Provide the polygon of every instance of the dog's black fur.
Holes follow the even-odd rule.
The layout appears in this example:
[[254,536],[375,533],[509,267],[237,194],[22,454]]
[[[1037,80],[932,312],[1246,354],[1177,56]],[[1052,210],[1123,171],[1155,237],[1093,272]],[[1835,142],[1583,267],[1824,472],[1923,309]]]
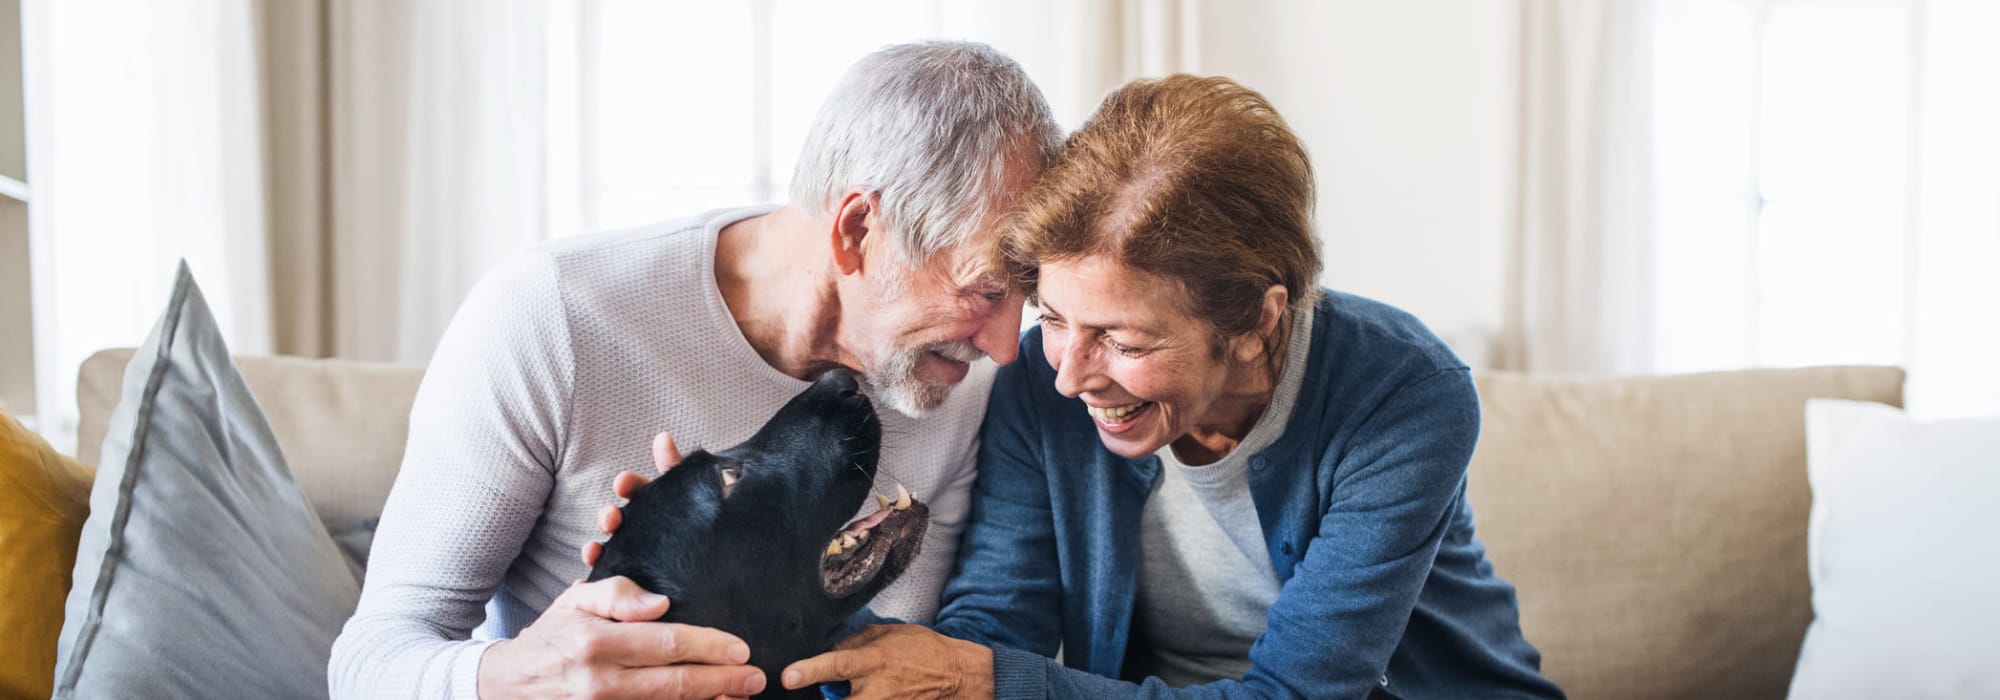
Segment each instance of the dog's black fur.
[[[767,674],[765,697],[819,698],[817,690],[784,691],[777,675],[790,663],[828,650],[834,630],[901,574],[916,555],[928,522],[928,510],[921,502],[884,506],[884,512],[849,526],[848,521],[871,496],[882,434],[879,419],[851,373],[834,369],[793,399],[746,443],[718,452],[698,451],[639,491],[623,509],[622,526],[606,544],[589,580],[625,575],[644,589],[670,597],[670,608],[662,620],[717,628],[744,638],[752,652],[751,662]],[[829,543],[866,525],[867,537],[858,545],[833,554]]]

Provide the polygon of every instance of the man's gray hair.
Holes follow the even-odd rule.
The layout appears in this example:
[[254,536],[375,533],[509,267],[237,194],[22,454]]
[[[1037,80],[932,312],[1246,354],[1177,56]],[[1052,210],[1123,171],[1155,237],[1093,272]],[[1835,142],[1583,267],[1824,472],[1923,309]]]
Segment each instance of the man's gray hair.
[[935,253],[971,240],[996,203],[995,196],[1006,182],[1008,159],[1026,147],[1041,158],[1030,178],[1055,161],[1063,138],[1042,95],[1015,61],[987,45],[959,40],[892,45],[866,56],[849,69],[822,106],[808,135],[790,186],[791,204],[811,215],[826,215],[843,192],[858,187],[878,194],[880,225],[896,233],[895,246],[911,266],[920,265]]

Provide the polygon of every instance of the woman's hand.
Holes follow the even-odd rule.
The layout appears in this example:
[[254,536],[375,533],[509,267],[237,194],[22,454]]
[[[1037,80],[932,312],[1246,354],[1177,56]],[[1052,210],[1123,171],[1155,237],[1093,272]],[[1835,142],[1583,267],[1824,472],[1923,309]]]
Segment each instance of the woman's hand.
[[[678,464],[683,458],[672,438],[667,433],[660,433],[655,436],[652,446],[652,454],[657,472],[662,475]],[[613,491],[618,498],[628,499],[650,480],[634,472],[621,472],[613,479]],[[614,534],[622,523],[622,514],[617,506],[607,506],[600,513],[600,531],[606,535]],[[586,567],[594,567],[603,550],[602,543],[592,540],[584,545],[581,552],[581,557]]]
[[852,687],[851,700],[873,700],[877,698],[991,698],[994,694],[992,650],[984,646],[944,636],[924,626],[906,625],[872,625],[838,644],[835,650],[794,663],[785,670],[781,678],[786,689],[797,689],[820,683],[848,680]]

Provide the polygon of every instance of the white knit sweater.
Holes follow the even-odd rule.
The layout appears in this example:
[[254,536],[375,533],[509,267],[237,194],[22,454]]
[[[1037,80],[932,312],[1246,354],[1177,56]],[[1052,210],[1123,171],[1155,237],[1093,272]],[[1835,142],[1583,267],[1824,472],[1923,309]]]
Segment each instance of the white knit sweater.
[[[596,513],[614,500],[609,483],[619,471],[650,472],[652,435],[668,431],[685,451],[727,447],[746,439],[808,382],[782,374],[761,359],[736,326],[718,291],[714,269],[717,232],[726,225],[770,209],[716,211],[696,218],[549,242],[518,253],[481,281],[461,307],[435,353],[412,409],[408,447],[377,532],[361,600],[333,649],[328,681],[334,698],[475,697],[478,660],[493,640],[516,635],[587,569],[578,558],[581,545],[597,537]],[[878,614],[928,622],[951,568],[968,507],[976,440],[995,366],[980,361],[945,405],[920,421],[883,411],[885,443],[877,484],[886,493],[900,483],[930,504],[933,521],[917,563],[872,602]]]

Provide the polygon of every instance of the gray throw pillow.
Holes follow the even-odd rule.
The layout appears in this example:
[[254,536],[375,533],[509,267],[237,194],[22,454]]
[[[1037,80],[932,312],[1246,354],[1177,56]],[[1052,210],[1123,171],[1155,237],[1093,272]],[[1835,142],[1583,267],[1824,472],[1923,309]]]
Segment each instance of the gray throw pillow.
[[379,527],[380,517],[371,517],[366,519],[327,523],[328,533],[345,556],[358,577],[364,573],[372,544],[372,539]]
[[54,698],[296,698],[327,697],[326,670],[332,644],[359,597],[359,578],[294,483],[265,417],[233,364],[208,307],[183,263],[164,316],[126,369],[121,400],[112,415],[82,534],[58,646]]

